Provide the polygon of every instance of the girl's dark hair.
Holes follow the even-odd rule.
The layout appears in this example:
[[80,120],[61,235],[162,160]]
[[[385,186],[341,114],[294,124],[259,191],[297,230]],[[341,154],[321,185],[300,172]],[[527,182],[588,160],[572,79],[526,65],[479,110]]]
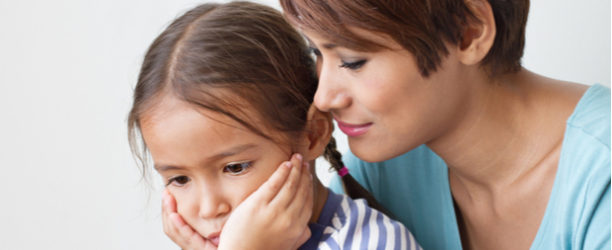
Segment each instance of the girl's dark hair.
[[[145,56],[134,92],[133,105],[128,118],[128,135],[132,151],[139,160],[143,176],[147,175],[146,159],[147,151],[146,146],[140,135],[141,118],[143,114],[155,107],[156,103],[169,96],[179,99],[198,107],[221,113],[231,118],[257,134],[270,139],[244,111],[245,103],[253,107],[267,127],[284,133],[288,136],[304,131],[307,121],[307,113],[313,101],[318,82],[313,60],[303,38],[290,24],[285,21],[281,13],[267,6],[248,2],[232,2],[225,4],[205,4],[198,6],[176,19],[154,40]],[[345,182],[348,194],[353,198],[366,198],[371,207],[384,211],[374,198],[351,177],[352,181]],[[323,153],[335,170],[343,167],[341,156],[336,149],[333,138]]]
[[[298,27],[316,32],[340,45],[360,51],[375,51],[382,46],[352,32],[349,28],[354,27],[388,35],[404,48],[414,54],[422,76],[426,76],[435,71],[448,52],[444,42],[459,45],[467,24],[478,21],[471,9],[476,1],[466,0],[401,0],[396,1],[356,0],[280,0],[282,6],[288,19]],[[492,47],[481,64],[492,76],[520,71],[525,39],[525,30],[529,8],[529,0],[487,0],[492,9],[496,25],[496,36]]]

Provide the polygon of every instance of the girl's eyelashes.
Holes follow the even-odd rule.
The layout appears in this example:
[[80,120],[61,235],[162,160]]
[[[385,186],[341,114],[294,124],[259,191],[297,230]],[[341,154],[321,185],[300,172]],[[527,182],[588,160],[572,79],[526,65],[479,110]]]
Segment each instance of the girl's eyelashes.
[[[232,175],[240,175],[245,173],[252,167],[253,163],[251,160],[247,162],[243,162],[229,163],[223,167],[223,172]],[[189,177],[182,175],[179,175],[168,178],[166,186],[172,185],[178,187],[182,187],[191,181]]]
[[352,62],[348,62],[342,61],[341,65],[338,67],[345,68],[352,70],[356,70],[362,67],[367,61],[366,59],[361,59],[363,60],[360,60]]
[[251,166],[252,166],[252,162],[239,162],[237,163],[232,163],[228,164],[223,168],[223,172],[230,173],[228,174],[235,175],[239,175],[243,174],[247,171],[248,171]]
[[176,176],[169,178],[167,183],[166,186],[171,185],[171,184],[178,187],[181,187],[188,183],[190,180],[190,178],[186,176]]

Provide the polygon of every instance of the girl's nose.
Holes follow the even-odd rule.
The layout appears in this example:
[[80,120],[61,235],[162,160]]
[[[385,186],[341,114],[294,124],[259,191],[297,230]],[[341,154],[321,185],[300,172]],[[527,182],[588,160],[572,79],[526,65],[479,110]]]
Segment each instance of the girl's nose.
[[220,194],[214,190],[209,190],[204,191],[200,197],[199,213],[199,217],[205,219],[212,219],[217,218],[226,214],[230,212],[231,207],[227,200]]

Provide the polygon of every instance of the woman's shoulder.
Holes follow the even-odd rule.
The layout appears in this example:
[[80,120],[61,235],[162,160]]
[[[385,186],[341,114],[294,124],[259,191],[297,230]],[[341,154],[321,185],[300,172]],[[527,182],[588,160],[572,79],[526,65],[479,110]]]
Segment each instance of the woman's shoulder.
[[592,86],[585,92],[575,108],[574,111],[567,121],[567,133],[577,133],[594,139],[602,145],[610,149],[610,94],[610,88],[597,84]]
[[578,103],[573,113],[567,121],[565,135],[559,164],[558,177],[563,177],[565,172],[567,179],[563,182],[570,183],[575,182],[577,186],[592,186],[594,179],[601,179],[609,185],[610,179],[610,161],[611,157],[610,148],[610,131],[611,127],[610,122],[610,89],[600,85],[593,85],[584,94]]

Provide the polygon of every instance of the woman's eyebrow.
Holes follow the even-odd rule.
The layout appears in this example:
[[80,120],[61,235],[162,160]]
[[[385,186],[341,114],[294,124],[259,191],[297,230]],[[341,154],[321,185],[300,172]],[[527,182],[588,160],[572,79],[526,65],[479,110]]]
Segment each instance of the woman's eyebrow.
[[[331,43],[324,43],[322,46],[322,47],[330,50],[333,49],[338,46],[338,45]],[[307,43],[309,47],[316,48],[314,42],[307,37],[306,36]]]

